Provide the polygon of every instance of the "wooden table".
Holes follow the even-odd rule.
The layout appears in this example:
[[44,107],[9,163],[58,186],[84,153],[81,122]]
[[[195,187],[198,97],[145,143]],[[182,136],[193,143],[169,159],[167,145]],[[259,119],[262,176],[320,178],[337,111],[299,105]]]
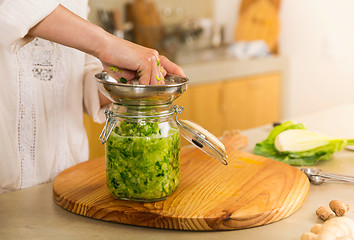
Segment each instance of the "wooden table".
[[[92,239],[168,239],[173,240],[177,239],[190,240],[246,239],[250,240],[255,239],[299,239],[302,233],[308,231],[315,223],[320,222],[315,214],[315,210],[321,205],[327,205],[329,201],[335,198],[346,202],[354,208],[354,185],[326,184],[316,186],[311,184],[309,198],[299,210],[289,217],[278,222],[259,227],[233,231],[197,232],[166,230],[146,228],[106,222],[80,216],[69,212],[56,205],[52,198],[52,187],[50,183],[26,189],[0,195],[0,239],[83,239],[87,240]],[[353,104],[339,107],[311,115],[294,119],[305,124],[309,129],[320,131],[332,136],[354,137],[354,102]],[[354,151],[344,150],[335,154],[331,160],[317,165],[323,170],[335,173],[349,174],[353,175],[354,163]],[[256,142],[266,137],[272,126],[267,125],[259,128],[247,130],[242,133],[249,137],[249,145],[244,151],[251,151]],[[352,209],[347,216],[354,218]]]

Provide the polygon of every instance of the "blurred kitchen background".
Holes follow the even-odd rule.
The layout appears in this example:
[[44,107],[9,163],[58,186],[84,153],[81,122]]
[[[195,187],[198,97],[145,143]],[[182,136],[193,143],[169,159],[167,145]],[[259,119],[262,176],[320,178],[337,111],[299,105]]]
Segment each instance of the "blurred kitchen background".
[[[216,135],[220,137],[225,130],[250,128],[323,110],[354,101],[354,31],[352,26],[354,22],[354,1],[348,0],[335,1],[327,0],[282,0],[121,0],[89,0],[91,10],[88,20],[123,38],[156,49],[180,65],[190,79],[190,88],[176,103],[186,107],[180,118],[195,121]],[[102,129],[100,125],[96,125],[87,132],[96,139],[91,145],[90,157],[103,156],[103,149],[95,147],[98,141],[97,132]],[[84,123],[89,124],[87,118]]]

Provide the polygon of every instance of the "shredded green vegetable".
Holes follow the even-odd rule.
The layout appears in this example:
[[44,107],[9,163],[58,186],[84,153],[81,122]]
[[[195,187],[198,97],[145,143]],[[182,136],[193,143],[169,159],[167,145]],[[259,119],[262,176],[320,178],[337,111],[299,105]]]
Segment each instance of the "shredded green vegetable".
[[160,76],[159,78],[156,74],[155,77],[155,78],[158,82],[161,81]]
[[121,69],[115,66],[111,66],[110,69],[111,70],[115,73],[118,72],[120,72],[121,74],[122,70]]
[[167,128],[167,134],[162,132],[167,123],[149,122],[133,122],[123,121],[112,132],[106,144],[107,183],[107,185],[112,195],[117,198],[148,201],[152,201],[166,198],[176,190],[179,184],[180,174],[180,136],[178,128],[172,127]]

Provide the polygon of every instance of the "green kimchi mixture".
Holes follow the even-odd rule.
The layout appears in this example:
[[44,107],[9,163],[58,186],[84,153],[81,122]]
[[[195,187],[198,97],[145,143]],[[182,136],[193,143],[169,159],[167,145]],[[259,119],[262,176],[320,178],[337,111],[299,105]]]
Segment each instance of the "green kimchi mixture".
[[122,121],[112,132],[106,143],[106,152],[107,186],[113,197],[125,199],[148,201],[152,201],[166,198],[176,190],[179,184],[180,174],[180,136],[178,128],[170,126],[167,122],[163,123],[153,122],[136,122]]

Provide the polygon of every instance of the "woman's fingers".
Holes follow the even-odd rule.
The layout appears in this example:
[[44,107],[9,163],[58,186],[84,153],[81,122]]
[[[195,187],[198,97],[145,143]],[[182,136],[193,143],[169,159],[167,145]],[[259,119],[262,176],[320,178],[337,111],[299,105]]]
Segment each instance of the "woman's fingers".
[[143,50],[143,56],[141,57],[138,65],[139,65],[137,72],[139,77],[139,83],[143,85],[159,85],[164,84],[164,75],[162,70],[161,72],[161,66],[162,68],[159,58],[159,54],[156,50],[145,48]]
[[160,60],[158,56],[155,56],[152,60],[151,77],[150,75],[151,82],[150,80],[150,85],[163,85],[165,84],[164,80],[164,76],[162,71],[161,70],[161,65]]
[[149,63],[152,61],[151,57],[150,59],[144,60],[148,62],[140,62],[138,66],[137,73],[138,78],[139,76],[139,84],[144,85],[149,85],[151,81],[151,77],[152,65]]
[[169,73],[181,76],[185,76],[185,75],[181,67],[180,67],[176,64],[171,61],[166,57],[162,55],[160,55],[160,60],[161,64],[167,73]]
[[150,85],[159,85],[160,79],[159,75],[157,73],[157,62],[156,57],[153,57],[152,59],[151,68],[150,81]]
[[161,66],[160,71],[161,71],[163,76],[165,77],[167,74],[166,70],[164,69],[162,65]]
[[124,83],[126,83],[132,80],[135,76],[135,72],[130,70],[122,69],[118,67],[114,66],[108,66],[104,65],[104,71],[105,71],[111,76],[117,80],[117,82]]
[[144,47],[125,40],[114,37],[107,38],[107,43],[98,58],[107,66],[117,66],[119,70],[114,68],[108,67],[110,74],[114,74],[115,78],[122,80],[126,79],[128,83],[136,74],[139,78],[139,84],[147,85],[152,84],[165,84],[164,80],[164,76],[168,73],[184,76],[184,74],[181,68],[163,56],[159,56],[159,54],[156,50]]
[[167,73],[164,69],[161,63],[160,58],[158,58],[157,61],[157,69],[160,79],[160,85],[165,85],[165,77]]

